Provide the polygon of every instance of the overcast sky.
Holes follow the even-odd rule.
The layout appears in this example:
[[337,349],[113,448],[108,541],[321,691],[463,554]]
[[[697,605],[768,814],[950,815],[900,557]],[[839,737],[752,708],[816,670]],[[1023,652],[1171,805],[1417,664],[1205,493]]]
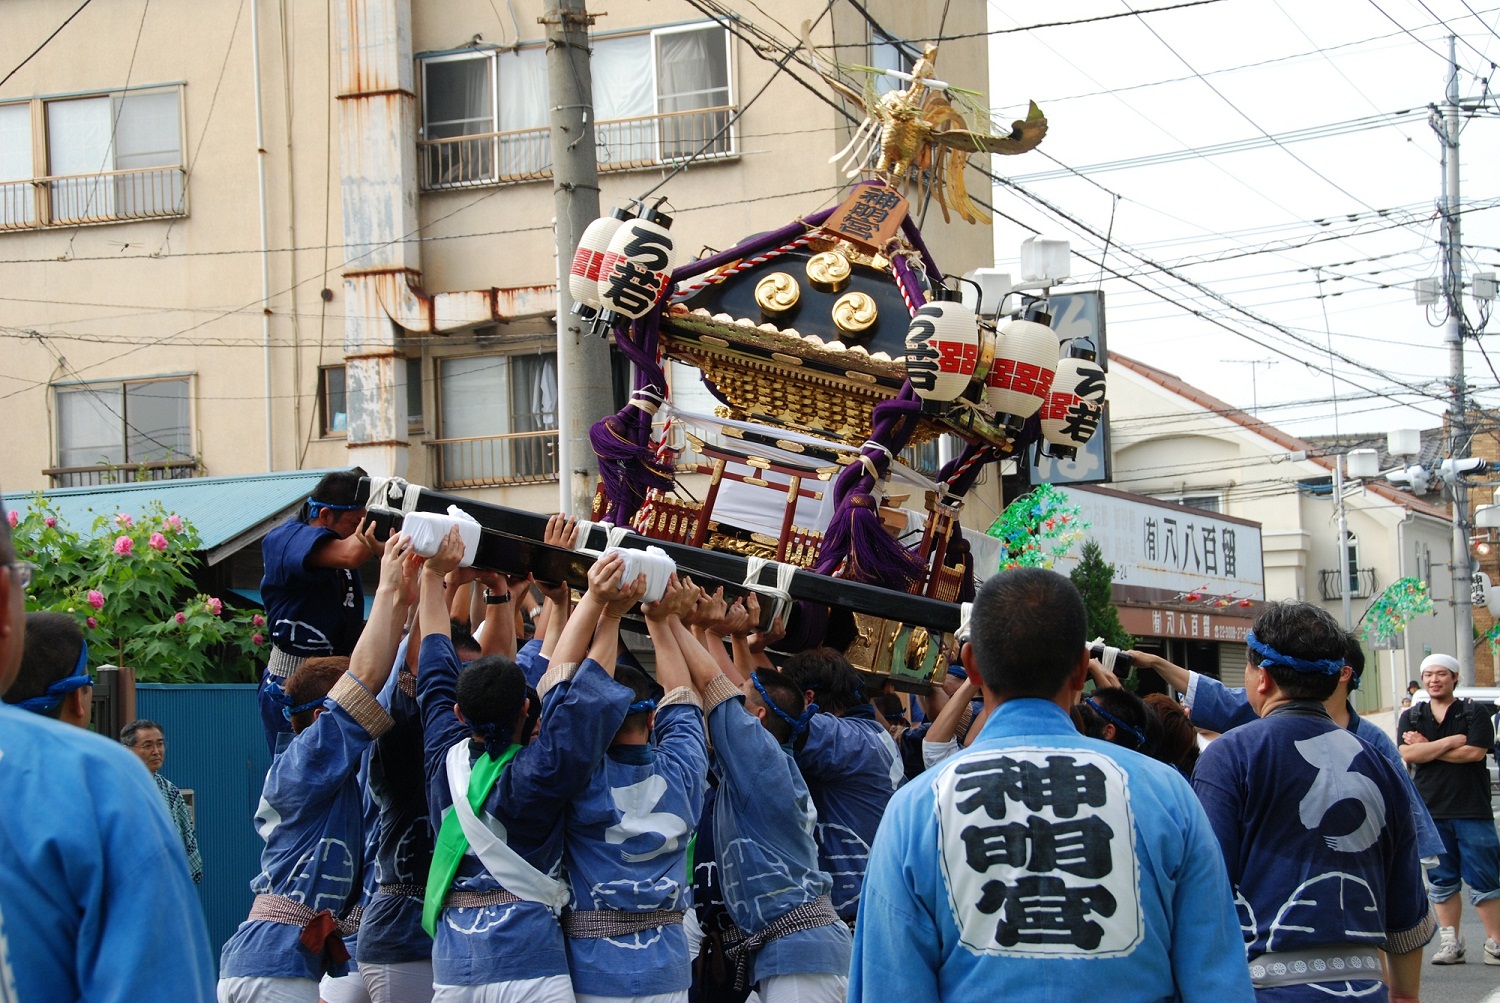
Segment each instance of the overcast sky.
[[[1500,59],[1500,9],[1479,0],[1222,0],[1143,16],[993,35],[989,103],[1006,123],[1034,98],[1051,121],[1042,147],[1021,157],[993,158],[994,168],[1057,208],[1048,211],[1014,190],[996,187],[995,208],[1138,281],[1108,275],[1075,256],[1072,283],[1105,289],[1109,348],[1165,369],[1296,434],[1435,427],[1447,397],[1450,360],[1441,330],[1413,297],[1416,280],[1439,275],[1440,140],[1427,121],[1427,106],[1445,99],[1448,34],[1456,34],[1460,98],[1487,101],[1488,110],[1467,119],[1461,137],[1463,232],[1467,272],[1500,270],[1500,114],[1484,82]],[[991,31],[1171,5],[1166,0],[988,0]],[[1500,407],[1500,382],[1472,340],[1466,344],[1466,373],[1481,403]],[[1019,242],[1031,232],[996,217],[996,254],[999,267],[1016,271]],[[1500,369],[1500,343],[1492,334],[1480,340]]]

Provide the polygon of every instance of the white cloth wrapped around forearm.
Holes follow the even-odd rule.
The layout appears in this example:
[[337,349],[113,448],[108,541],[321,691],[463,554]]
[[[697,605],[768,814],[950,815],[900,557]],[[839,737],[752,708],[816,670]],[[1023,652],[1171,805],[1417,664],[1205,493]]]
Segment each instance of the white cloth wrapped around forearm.
[[674,560],[664,551],[657,547],[648,547],[643,550],[618,547],[612,547],[600,554],[600,561],[612,554],[619,554],[624,560],[624,567],[621,578],[621,585],[629,585],[640,575],[645,574],[647,589],[641,602],[655,602],[663,597],[669,579],[676,569]]
[[457,525],[464,545],[464,554],[460,564],[461,568],[472,566],[481,536],[481,526],[473,517],[456,506],[450,505],[446,514],[419,512],[409,513],[404,517],[402,531],[410,536],[414,550],[423,557],[430,557],[436,554],[450,529]]

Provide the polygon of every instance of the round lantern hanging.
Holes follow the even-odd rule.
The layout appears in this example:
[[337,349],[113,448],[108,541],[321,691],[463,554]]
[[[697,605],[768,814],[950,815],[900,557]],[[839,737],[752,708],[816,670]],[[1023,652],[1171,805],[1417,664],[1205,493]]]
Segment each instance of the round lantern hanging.
[[1028,320],[1013,320],[1000,330],[996,338],[994,360],[986,381],[986,399],[996,412],[995,422],[1010,432],[1018,432],[1027,418],[1037,413],[1050,391],[1059,360],[1058,340],[1055,333],[1044,324]]
[[632,319],[644,316],[666,293],[674,263],[674,246],[669,230],[672,219],[659,209],[664,199],[638,217],[623,221],[611,238],[601,266],[598,283],[598,293],[602,308]]
[[597,310],[601,304],[599,296],[599,279],[601,270],[611,239],[625,221],[634,217],[629,209],[615,208],[610,215],[598,218],[589,224],[580,238],[570,269],[569,284],[571,297],[578,306],[589,311]]
[[1050,455],[1059,458],[1070,458],[1094,436],[1102,419],[1106,380],[1103,370],[1096,362],[1080,357],[1070,357],[1060,360],[1046,401],[1040,410],[1040,427]]
[[919,308],[913,316],[905,340],[905,365],[907,376],[915,393],[924,400],[943,402],[955,400],[966,390],[974,374],[979,354],[979,334],[975,312],[959,300],[942,298],[943,290],[939,290],[940,298]]

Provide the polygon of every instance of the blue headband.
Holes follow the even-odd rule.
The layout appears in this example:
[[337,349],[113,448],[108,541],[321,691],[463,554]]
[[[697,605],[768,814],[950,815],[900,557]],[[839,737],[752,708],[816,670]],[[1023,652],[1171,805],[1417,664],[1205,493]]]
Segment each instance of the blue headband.
[[501,727],[493,722],[481,724],[470,724],[472,731],[483,737],[486,751],[492,758],[498,760],[512,743],[510,729]]
[[770,696],[758,678],[758,673],[753,672],[750,678],[755,688],[768,708],[791,727],[794,737],[799,735],[807,729],[809,722],[819,709],[816,703],[807,705],[801,717],[794,717],[778,706]]
[[627,709],[627,717],[634,714],[642,712],[655,710],[657,706],[656,700],[650,698],[646,698],[632,703]]
[[1344,658],[1310,661],[1283,654],[1272,647],[1259,641],[1252,631],[1247,633],[1246,645],[1263,659],[1260,663],[1260,668],[1268,668],[1274,665],[1283,665],[1303,674],[1313,674],[1336,675],[1340,674],[1345,665]]
[[18,703],[20,708],[39,714],[47,714],[59,705],[66,695],[84,687],[93,685],[93,681],[87,670],[88,658],[87,642],[83,640],[79,657],[71,675],[52,682],[43,694]]
[[337,511],[352,511],[366,507],[359,504],[337,504],[321,502],[310,496],[305,500],[309,508],[309,518],[316,518],[322,508]]
[[265,686],[265,692],[268,698],[274,703],[281,706],[284,719],[290,721],[293,716],[322,706],[326,697],[319,697],[301,704],[294,704],[293,699],[280,685],[275,679],[270,679]]
[[1104,719],[1108,723],[1113,725],[1117,730],[1121,730],[1134,739],[1136,748],[1144,750],[1146,746],[1146,740],[1143,731],[1123,721],[1103,708],[1091,697],[1085,697],[1083,702]]

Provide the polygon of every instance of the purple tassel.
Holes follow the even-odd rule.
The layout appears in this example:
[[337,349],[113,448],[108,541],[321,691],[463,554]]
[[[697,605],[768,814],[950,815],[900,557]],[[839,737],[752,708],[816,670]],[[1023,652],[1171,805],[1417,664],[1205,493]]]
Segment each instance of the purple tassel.
[[[647,489],[669,490],[674,484],[671,467],[658,461],[650,444],[640,444],[632,439],[624,412],[604,418],[591,427],[589,435],[591,444],[599,459],[599,470],[608,504],[608,519],[618,525],[626,525],[645,501]],[[624,411],[637,411],[632,406]]]

